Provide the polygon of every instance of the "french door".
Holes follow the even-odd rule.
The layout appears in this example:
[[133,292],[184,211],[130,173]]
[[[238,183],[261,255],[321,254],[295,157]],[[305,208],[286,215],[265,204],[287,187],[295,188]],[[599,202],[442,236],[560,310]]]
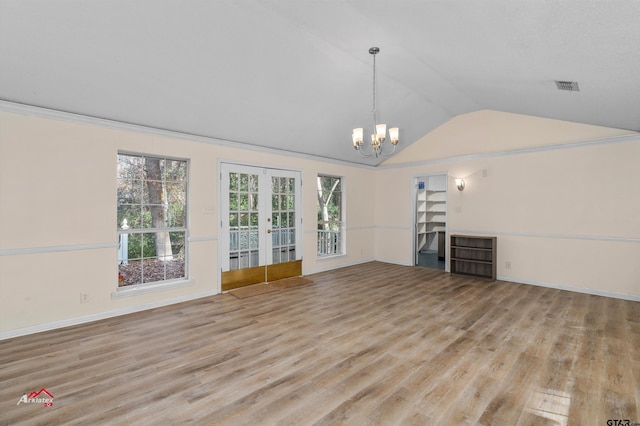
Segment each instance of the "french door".
[[301,185],[300,172],[223,163],[221,167],[221,229],[219,235],[221,254],[221,287],[223,291],[256,283],[272,281],[283,278],[301,275],[302,245]]

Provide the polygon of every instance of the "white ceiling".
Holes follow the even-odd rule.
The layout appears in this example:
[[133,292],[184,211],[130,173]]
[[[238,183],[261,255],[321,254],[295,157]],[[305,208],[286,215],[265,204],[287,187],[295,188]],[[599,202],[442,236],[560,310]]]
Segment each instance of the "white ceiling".
[[[367,164],[378,164],[382,159],[361,159],[351,146],[351,132],[354,127],[372,128],[372,60],[368,47],[377,46],[378,120],[400,128],[400,148],[412,143],[456,115],[483,109],[489,109],[640,131],[640,0],[109,0],[0,0],[0,99],[8,101],[186,133]],[[553,80],[578,80],[580,92],[558,92]]]

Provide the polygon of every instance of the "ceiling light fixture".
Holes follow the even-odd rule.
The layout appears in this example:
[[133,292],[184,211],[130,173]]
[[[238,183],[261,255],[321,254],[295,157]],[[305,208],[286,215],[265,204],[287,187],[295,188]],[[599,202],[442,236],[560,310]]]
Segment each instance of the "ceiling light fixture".
[[375,158],[381,155],[389,155],[393,153],[399,140],[399,128],[389,128],[389,136],[390,142],[393,147],[392,151],[388,152],[383,152],[383,144],[386,139],[386,124],[377,124],[376,95],[376,56],[380,50],[378,47],[370,47],[369,52],[373,57],[373,106],[372,110],[373,116],[374,132],[371,136],[371,149],[364,149],[363,136],[364,132],[364,128],[357,128],[353,129],[352,137],[354,149],[356,149],[361,156],[366,157],[370,157],[375,154]]

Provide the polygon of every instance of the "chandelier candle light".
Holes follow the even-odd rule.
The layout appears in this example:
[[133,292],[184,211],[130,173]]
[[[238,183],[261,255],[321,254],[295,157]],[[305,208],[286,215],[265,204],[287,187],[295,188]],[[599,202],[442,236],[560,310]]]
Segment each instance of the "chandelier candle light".
[[376,56],[380,50],[378,47],[370,47],[369,52],[373,57],[373,106],[372,110],[373,116],[374,132],[371,136],[371,149],[363,149],[363,140],[364,128],[357,128],[353,129],[352,138],[354,147],[362,157],[369,157],[375,154],[375,158],[381,155],[389,155],[393,153],[399,140],[399,128],[389,128],[389,138],[393,148],[391,152],[383,153],[383,144],[386,139],[386,124],[377,124],[376,97]]

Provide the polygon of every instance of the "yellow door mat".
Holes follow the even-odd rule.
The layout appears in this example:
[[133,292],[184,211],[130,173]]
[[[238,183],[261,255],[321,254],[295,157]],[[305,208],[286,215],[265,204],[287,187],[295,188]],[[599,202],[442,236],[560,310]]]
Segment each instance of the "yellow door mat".
[[282,289],[312,283],[311,280],[301,276],[299,277],[295,277],[287,278],[271,282],[270,284],[278,288]]

